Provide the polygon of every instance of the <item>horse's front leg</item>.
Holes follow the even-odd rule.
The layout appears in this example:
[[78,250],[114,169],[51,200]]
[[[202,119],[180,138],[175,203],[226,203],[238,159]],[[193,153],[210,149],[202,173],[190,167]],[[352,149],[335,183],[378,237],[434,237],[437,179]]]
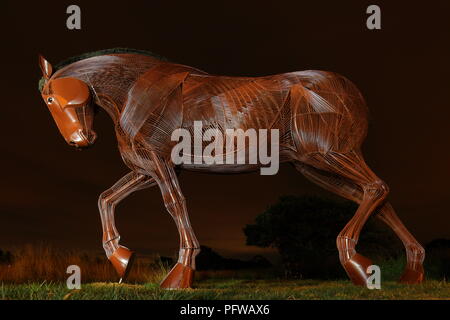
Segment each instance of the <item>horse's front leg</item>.
[[98,204],[101,217],[103,232],[103,246],[107,256],[113,265],[121,279],[120,282],[125,279],[130,269],[132,263],[133,253],[127,248],[119,245],[120,236],[115,226],[114,215],[115,208],[118,203],[134,191],[140,190],[156,184],[153,178],[133,172],[131,172],[123,177],[110,188],[101,194],[98,201]]
[[178,261],[169,273],[161,283],[160,286],[167,289],[176,289],[189,288],[192,286],[195,268],[195,257],[200,251],[200,247],[190,223],[185,199],[181,191],[176,174],[173,167],[169,162],[164,160],[153,152],[149,155],[153,163],[153,172],[152,174],[157,181],[163,197],[166,208],[173,218],[179,231],[180,239],[180,248]]

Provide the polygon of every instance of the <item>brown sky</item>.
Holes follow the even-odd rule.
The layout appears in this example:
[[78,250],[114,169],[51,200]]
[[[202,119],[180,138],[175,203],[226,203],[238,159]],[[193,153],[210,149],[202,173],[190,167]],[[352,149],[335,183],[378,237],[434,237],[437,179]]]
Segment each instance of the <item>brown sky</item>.
[[[355,82],[364,94],[371,111],[369,134],[364,146],[365,157],[372,169],[390,185],[392,203],[411,231],[423,242],[440,237],[450,237],[450,213],[448,207],[450,198],[449,97],[449,20],[450,5],[448,1],[428,1],[424,5],[403,1],[293,1],[248,2],[211,1],[195,6],[190,2],[158,4],[154,1],[128,1],[121,2],[74,1],[82,8],[82,31],[68,31],[65,26],[65,9],[73,1],[43,1],[35,2],[1,1],[2,61],[1,166],[3,170],[0,186],[0,247],[24,243],[44,241],[65,248],[101,249],[101,228],[97,205],[97,196],[128,171],[118,155],[111,122],[105,114],[99,114],[95,124],[99,138],[94,148],[79,153],[66,145],[57,130],[37,90],[37,81],[40,75],[36,55],[41,52],[52,64],[79,53],[118,46],[150,50],[179,63],[190,65],[214,74],[257,76],[298,70],[317,69],[339,72]],[[256,253],[255,248],[246,247],[242,229],[282,194],[328,194],[309,182],[289,166],[282,166],[277,176],[241,175],[237,176],[207,175],[185,172],[180,177],[194,228],[201,243],[212,247],[229,256]],[[158,188],[133,194],[117,208],[117,221],[123,244],[141,252],[173,253],[179,245],[175,224],[164,209]],[[382,31],[368,31],[365,26],[365,9],[372,3],[380,4],[382,11]]]

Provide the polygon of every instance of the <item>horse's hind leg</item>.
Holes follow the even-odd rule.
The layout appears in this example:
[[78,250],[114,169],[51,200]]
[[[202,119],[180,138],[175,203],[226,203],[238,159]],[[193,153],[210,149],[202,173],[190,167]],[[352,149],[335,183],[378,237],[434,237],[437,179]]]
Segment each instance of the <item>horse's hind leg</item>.
[[[404,272],[399,282],[408,283],[419,283],[423,281],[424,277],[424,273],[422,265],[425,253],[424,249],[406,228],[396,214],[390,203],[387,202],[376,208],[375,215],[390,226],[403,243],[405,247],[407,255],[407,264]],[[311,166],[300,163],[295,163],[296,168],[307,178],[318,185],[329,191],[360,204],[363,197],[363,192],[358,186],[350,182],[349,180],[337,175],[317,169]]]
[[103,246],[107,256],[113,265],[121,279],[120,282],[125,279],[131,267],[133,254],[128,248],[119,245],[120,236],[115,226],[114,215],[115,208],[118,203],[134,191],[140,190],[156,184],[154,179],[134,172],[130,172],[113,185],[112,187],[101,194],[98,201],[98,204],[101,217],[103,232]]
[[179,231],[180,239],[180,248],[178,261],[169,273],[161,283],[160,286],[167,289],[174,289],[189,288],[192,286],[195,268],[195,257],[200,251],[200,247],[190,223],[185,199],[181,191],[176,174],[173,167],[166,161],[156,154],[152,152],[148,155],[152,163],[152,174],[157,181],[161,191],[166,208],[173,218]]
[[388,193],[388,186],[382,181],[368,168],[359,152],[354,151],[345,153],[330,152],[326,153],[314,153],[309,155],[306,159],[302,159],[302,161],[316,168],[330,172],[349,180],[362,191],[362,197],[357,210],[355,214],[340,233],[337,238],[337,246],[341,263],[350,278],[354,284],[366,286],[368,276],[366,272],[368,266],[372,264],[370,260],[356,252],[356,245],[358,241],[361,230],[369,217],[379,205],[383,203]]
[[407,258],[407,264],[404,272],[400,279],[400,282],[410,284],[421,283],[424,279],[424,274],[423,263],[425,256],[425,250],[407,229],[399,218],[390,204],[388,202],[378,210],[378,217],[388,225],[397,235],[405,246]]

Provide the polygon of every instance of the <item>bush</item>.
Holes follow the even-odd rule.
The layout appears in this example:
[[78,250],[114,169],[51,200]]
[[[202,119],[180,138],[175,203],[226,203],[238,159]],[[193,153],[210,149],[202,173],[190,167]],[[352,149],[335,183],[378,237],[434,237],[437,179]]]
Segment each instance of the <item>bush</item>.
[[[286,275],[295,278],[310,278],[333,279],[346,277],[345,272],[340,265],[338,252],[336,246],[336,238],[339,233],[353,216],[358,206],[350,201],[340,201],[308,196],[286,196],[280,198],[278,202],[270,207],[256,218],[255,223],[244,228],[244,232],[247,238],[247,244],[262,247],[275,247],[281,255]],[[371,218],[366,224],[361,233],[358,247],[358,251],[362,254],[378,260],[394,259],[403,252],[401,243],[395,236],[392,231],[379,221]]]

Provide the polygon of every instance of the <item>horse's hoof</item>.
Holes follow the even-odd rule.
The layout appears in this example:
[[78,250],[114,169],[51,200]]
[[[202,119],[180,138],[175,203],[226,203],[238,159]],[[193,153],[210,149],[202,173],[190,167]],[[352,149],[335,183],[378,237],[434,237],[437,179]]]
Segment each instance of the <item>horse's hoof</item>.
[[414,270],[410,268],[406,268],[403,274],[399,280],[400,283],[407,284],[418,284],[423,282],[424,280],[424,272],[423,267],[419,267],[421,268],[418,270]]
[[355,255],[343,264],[344,268],[352,282],[356,285],[363,286],[367,286],[367,280],[369,276],[367,273],[367,268],[373,264],[371,260],[357,253]]
[[184,265],[178,262],[172,269],[161,283],[159,287],[166,289],[182,289],[191,288],[192,286],[194,274],[195,271],[190,267]]
[[120,278],[119,284],[120,283],[125,280],[128,275],[134,260],[134,253],[128,249],[120,245],[113,253],[109,258],[110,261],[114,267]]

